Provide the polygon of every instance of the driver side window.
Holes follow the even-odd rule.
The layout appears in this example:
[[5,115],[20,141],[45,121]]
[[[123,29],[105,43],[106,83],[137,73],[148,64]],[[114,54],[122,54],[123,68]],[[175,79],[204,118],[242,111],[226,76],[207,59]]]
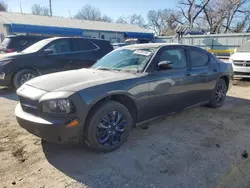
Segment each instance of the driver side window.
[[162,62],[163,61],[169,61],[173,63],[173,69],[178,69],[187,67],[187,63],[185,53],[186,52],[182,49],[167,49],[163,51],[160,55],[158,63]]
[[54,42],[47,47],[47,49],[49,49],[53,50],[53,54],[64,53],[71,52],[70,47],[70,42],[67,38],[67,40],[58,40]]

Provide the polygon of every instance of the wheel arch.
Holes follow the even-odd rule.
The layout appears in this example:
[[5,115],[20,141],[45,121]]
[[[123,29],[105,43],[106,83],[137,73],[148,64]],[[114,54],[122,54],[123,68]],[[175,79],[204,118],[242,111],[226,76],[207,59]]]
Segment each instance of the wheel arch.
[[226,83],[228,89],[229,87],[229,83],[230,81],[229,76],[225,75],[221,75],[223,76],[220,76],[218,80],[221,79],[223,79]]
[[37,72],[37,73],[40,77],[41,73],[36,67],[28,66],[22,66],[24,67],[20,67],[16,68],[9,73],[8,76],[12,83],[13,85],[13,81],[14,77],[19,71],[27,69],[27,70],[31,70]]
[[122,92],[123,93],[114,93],[103,96],[99,99],[94,101],[90,106],[88,112],[86,116],[84,128],[84,132],[86,133],[87,129],[86,123],[87,123],[93,111],[101,105],[106,101],[108,100],[112,100],[120,103],[126,107],[129,111],[132,117],[133,121],[133,125],[134,127],[137,121],[137,116],[138,112],[137,111],[138,109],[134,99],[133,98],[131,94],[126,93]]

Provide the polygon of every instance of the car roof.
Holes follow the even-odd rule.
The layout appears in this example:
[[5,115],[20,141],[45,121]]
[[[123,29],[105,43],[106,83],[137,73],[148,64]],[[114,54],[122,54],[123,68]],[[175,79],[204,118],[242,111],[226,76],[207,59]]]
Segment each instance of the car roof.
[[5,37],[8,38],[44,38],[47,36],[41,36],[43,35],[39,36],[41,35],[9,35]]
[[202,48],[195,46],[187,45],[176,43],[145,43],[147,44],[142,44],[128,45],[120,48],[127,49],[141,49],[154,48],[158,48],[168,46],[181,46],[192,47],[200,49],[202,49]]

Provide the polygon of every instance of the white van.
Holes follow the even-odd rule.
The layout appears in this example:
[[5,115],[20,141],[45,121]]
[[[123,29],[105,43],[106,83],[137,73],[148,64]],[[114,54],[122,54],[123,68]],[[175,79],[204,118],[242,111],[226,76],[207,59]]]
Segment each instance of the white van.
[[229,58],[229,61],[232,63],[234,72],[234,77],[242,77],[240,78],[249,77],[250,79],[250,41],[245,42],[243,45],[236,49],[235,53]]

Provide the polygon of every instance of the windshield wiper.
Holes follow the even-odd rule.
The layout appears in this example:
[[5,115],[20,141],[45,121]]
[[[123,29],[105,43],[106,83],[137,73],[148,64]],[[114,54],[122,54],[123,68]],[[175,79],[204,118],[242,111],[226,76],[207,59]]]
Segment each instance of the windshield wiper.
[[114,69],[110,68],[100,67],[101,68],[97,68],[97,70],[106,70],[110,71],[115,70],[116,71],[120,71],[122,69]]

